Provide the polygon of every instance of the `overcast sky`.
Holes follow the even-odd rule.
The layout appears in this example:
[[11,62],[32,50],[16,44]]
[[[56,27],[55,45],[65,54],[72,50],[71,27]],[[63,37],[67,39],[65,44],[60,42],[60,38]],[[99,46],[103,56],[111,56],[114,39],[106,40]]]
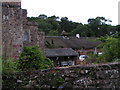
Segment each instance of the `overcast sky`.
[[84,24],[86,24],[88,19],[90,18],[94,18],[98,16],[102,16],[106,18],[107,19],[113,20],[112,21],[111,25],[117,25],[118,23],[118,1],[120,0],[22,0],[22,7],[23,9],[27,9],[28,15],[29,17],[33,16],[35,17],[41,15],[39,14],[44,14],[48,16],[50,16],[55,15],[61,17],[59,18],[64,17],[66,17],[64,16],[68,17],[68,19],[76,22],[80,22]]

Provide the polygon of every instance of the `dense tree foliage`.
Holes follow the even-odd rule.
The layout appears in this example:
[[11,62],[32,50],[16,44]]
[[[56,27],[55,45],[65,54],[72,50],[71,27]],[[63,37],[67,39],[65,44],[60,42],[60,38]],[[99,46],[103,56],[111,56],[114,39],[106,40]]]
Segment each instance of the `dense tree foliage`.
[[108,36],[97,38],[103,42],[100,46],[101,50],[103,53],[99,59],[99,61],[108,62],[116,61],[120,61],[120,38],[119,33],[116,33],[110,36],[106,35]]
[[60,35],[63,30],[67,32],[69,35],[74,36],[77,34],[80,34],[80,36],[85,37],[96,37],[105,36],[107,33],[107,35],[111,35],[117,32],[120,32],[120,28],[119,24],[118,26],[113,26],[109,23],[111,22],[112,22],[112,21],[103,17],[89,18],[88,20],[88,24],[84,24],[76,22],[71,21],[66,17],[64,17],[60,18],[54,15],[55,16],[52,16],[48,17],[47,15],[43,14],[42,14],[37,17],[28,17],[28,20],[32,21],[36,21],[38,24],[39,31],[41,31],[45,32],[46,36],[47,35],[55,36]]
[[52,65],[53,65],[51,60],[47,58],[45,58],[42,54],[42,53],[38,47],[34,46],[28,47],[29,46],[25,47],[24,46],[23,51],[19,57],[19,58],[18,62],[17,67],[22,70],[29,70],[40,69],[44,69],[52,67]]

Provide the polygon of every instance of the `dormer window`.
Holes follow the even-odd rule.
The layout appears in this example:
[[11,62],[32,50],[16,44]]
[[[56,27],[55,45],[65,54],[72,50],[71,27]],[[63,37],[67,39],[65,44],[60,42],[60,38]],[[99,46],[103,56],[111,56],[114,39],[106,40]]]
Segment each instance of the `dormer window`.
[[29,36],[28,32],[24,32],[24,35],[23,40],[25,41],[29,41]]

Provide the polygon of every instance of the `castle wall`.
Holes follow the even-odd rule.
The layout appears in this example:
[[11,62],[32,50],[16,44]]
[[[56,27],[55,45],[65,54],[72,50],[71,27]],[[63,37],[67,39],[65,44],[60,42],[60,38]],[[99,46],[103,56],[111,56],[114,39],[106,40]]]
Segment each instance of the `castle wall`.
[[[40,48],[43,52],[45,47],[44,48],[45,44],[44,46],[45,35],[44,32],[39,32],[38,29],[38,24],[35,22],[33,22],[27,21],[27,10],[22,10],[23,12],[22,18],[23,22],[23,32],[26,33],[27,31],[28,35],[28,40],[24,41],[23,39],[23,42],[24,46],[36,46],[40,47]],[[24,39],[24,36],[23,37]]]
[[[2,5],[2,40],[3,50],[2,54],[3,58],[16,58],[14,59],[18,58],[19,54],[21,53],[24,46],[39,46],[43,51],[44,49],[44,33],[42,32],[38,32],[37,30],[38,28],[36,23],[34,22],[28,22],[27,19],[27,10],[23,9],[21,9],[21,3],[19,2],[3,2]],[[26,36],[23,35],[26,33]],[[26,39],[28,38],[28,40],[25,40],[26,37]],[[27,35],[28,33],[28,36]]]
[[21,3],[19,2],[3,2],[2,5],[2,19],[3,17],[2,22],[2,36],[3,42],[2,40],[3,44],[2,42],[3,46],[3,58],[6,57],[6,58],[11,57],[11,58],[13,57],[17,57],[18,55],[21,51],[23,45],[23,41],[22,37],[23,37],[22,20],[22,14]]
[[25,25],[24,29],[24,33],[27,32],[28,34],[28,40],[26,41],[24,41],[24,46],[39,46],[42,51],[44,51],[44,45],[45,47],[44,42],[45,36],[43,32],[36,31],[38,30],[37,23],[33,22],[27,22],[26,26],[25,24],[24,27]]
[[[0,3],[0,59],[2,58],[2,4]],[[1,61],[1,60],[0,61]]]

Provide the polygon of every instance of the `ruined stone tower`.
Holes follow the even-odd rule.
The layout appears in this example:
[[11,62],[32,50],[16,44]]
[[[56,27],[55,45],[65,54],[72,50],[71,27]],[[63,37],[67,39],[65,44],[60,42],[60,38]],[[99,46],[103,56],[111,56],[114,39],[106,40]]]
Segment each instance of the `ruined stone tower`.
[[21,2],[2,2],[2,31],[1,30],[2,34],[2,54],[3,58],[17,58],[18,56],[21,52],[24,46],[39,46],[44,52],[44,33],[42,32],[38,32],[37,29],[38,29],[37,27],[37,23],[33,22],[28,22],[27,17],[27,11],[23,9],[21,9]]

